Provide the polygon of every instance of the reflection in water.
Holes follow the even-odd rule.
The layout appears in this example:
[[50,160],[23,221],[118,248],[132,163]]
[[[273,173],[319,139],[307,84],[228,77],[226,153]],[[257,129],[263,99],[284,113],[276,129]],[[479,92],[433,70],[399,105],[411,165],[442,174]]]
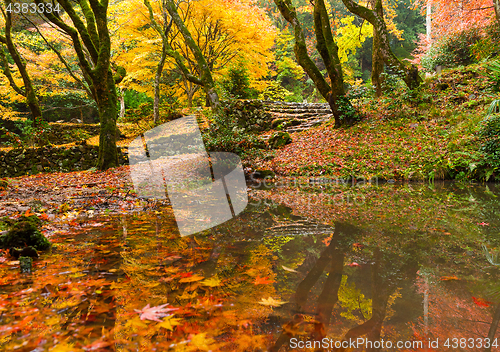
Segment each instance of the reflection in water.
[[[177,231],[175,217],[171,210],[123,216],[115,219],[83,219],[55,237],[61,243],[36,265],[33,275],[29,278],[0,265],[0,350],[14,350],[14,346],[24,346],[26,350],[48,351],[55,346],[73,351],[96,350],[137,351],[167,350],[180,351],[261,351],[312,350],[421,350],[438,341],[433,350],[499,350],[494,344],[499,335],[500,305],[499,263],[495,255],[498,251],[500,222],[496,215],[500,209],[496,189],[449,186],[441,189],[424,185],[358,189],[348,188],[319,188],[285,189],[255,192],[252,205],[235,219],[205,232],[182,238]],[[366,199],[362,204],[334,203],[329,195],[357,191]],[[341,342],[360,341],[356,348]]]

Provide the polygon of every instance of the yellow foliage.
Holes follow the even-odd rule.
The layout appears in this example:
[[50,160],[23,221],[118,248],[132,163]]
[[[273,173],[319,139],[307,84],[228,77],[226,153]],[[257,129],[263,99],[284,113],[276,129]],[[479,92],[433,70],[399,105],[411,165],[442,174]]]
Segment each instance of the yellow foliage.
[[[252,86],[258,85],[257,81],[268,74],[268,64],[273,58],[271,51],[275,37],[275,29],[263,11],[248,0],[236,2],[229,0],[199,0],[182,3],[179,10],[182,16],[186,17],[185,22],[193,37],[204,54],[216,80],[224,78],[233,63],[248,69]],[[117,53],[116,62],[126,68],[127,76],[121,85],[153,96],[153,83],[157,65],[161,54],[162,42],[160,37],[150,25],[149,13],[142,0],[121,1],[110,10],[117,15],[113,26],[117,28],[116,35],[118,39],[117,45],[120,49]],[[193,75],[198,75],[193,55],[184,43],[182,37],[174,26],[169,34],[171,44],[187,61],[187,65]],[[179,80],[173,89],[166,86],[161,87],[162,91],[169,89],[179,98],[184,96],[187,91],[194,88]],[[158,24],[163,25],[161,6],[159,0],[151,2]],[[175,61],[168,57],[163,72],[177,71]]]
[[363,23],[361,27],[357,26],[353,24],[354,16],[349,16],[341,19],[342,27],[338,28],[336,41],[339,48],[339,56],[341,63],[347,62],[349,54],[354,54],[357,49],[361,47],[366,38],[373,36],[373,26],[368,23]]

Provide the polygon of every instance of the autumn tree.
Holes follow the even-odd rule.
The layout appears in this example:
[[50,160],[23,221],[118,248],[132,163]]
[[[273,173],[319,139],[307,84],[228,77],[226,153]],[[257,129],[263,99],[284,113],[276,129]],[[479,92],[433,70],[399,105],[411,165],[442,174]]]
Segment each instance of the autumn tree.
[[[374,38],[374,44],[376,47],[374,50],[377,60],[383,59],[384,63],[401,74],[404,81],[409,88],[413,89],[419,86],[422,80],[418,73],[418,69],[414,66],[408,67],[400,60],[394,54],[390,46],[389,33],[383,14],[383,7],[382,0],[374,0],[374,9],[369,9],[359,4],[352,0],[342,0],[345,6],[353,13],[366,20],[372,24],[376,35]],[[377,69],[378,71],[380,68],[380,62]]]
[[[128,75],[121,85],[156,97],[154,106],[159,99],[159,92],[165,94],[172,90],[178,98],[186,94],[189,107],[195,95],[203,86],[201,79],[198,62],[190,47],[184,39],[167,10],[165,1],[134,1],[118,3],[113,9],[117,14],[126,12],[127,16],[116,16],[117,20],[116,27],[121,29],[117,34],[120,50],[115,60],[127,68]],[[178,13],[206,61],[214,81],[219,81],[221,77],[225,77],[232,66],[243,67],[249,71],[252,86],[257,87],[260,79],[266,76],[269,70],[268,65],[272,58],[271,49],[274,43],[275,32],[264,12],[247,1],[235,2],[224,0],[216,1],[183,1],[177,9]],[[176,79],[170,87],[166,86],[167,77],[161,77],[159,67],[165,54],[166,59],[162,70],[168,72],[168,79]]]
[[[12,37],[12,11],[8,9],[12,6],[12,0],[4,0],[5,8],[0,6],[4,20],[4,35],[0,35],[0,65],[2,66],[4,75],[5,75],[14,91],[26,98],[26,102],[31,112],[34,123],[36,124],[42,113],[32,80],[28,71],[26,61],[20,53]],[[23,81],[24,87],[19,87],[16,82],[9,67],[9,63],[4,51],[4,46],[5,46],[10,56],[14,62]]]
[[424,0],[416,3],[420,6],[427,12],[432,30],[432,36],[429,38],[432,42],[432,39],[463,31],[472,27],[477,27],[481,28],[489,24],[494,17],[500,23],[500,0],[466,0],[457,2],[442,0]]
[[173,0],[165,0],[165,7],[183,37],[186,44],[190,49],[194,56],[198,66],[200,82],[203,87],[211,106],[213,110],[217,111],[219,108],[219,97],[216,91],[214,82],[210,68],[202,52],[184,22],[179,15],[177,10],[177,6]]
[[493,0],[493,4],[496,17],[497,21],[500,25],[500,0]]
[[330,24],[330,19],[325,4],[324,0],[316,0],[314,3],[314,28],[316,39],[316,47],[325,65],[330,82],[330,84],[326,79],[308,53],[304,32],[298,19],[296,11],[290,0],[274,0],[281,14],[291,26],[294,32],[295,42],[294,50],[296,58],[299,64],[314,82],[317,88],[320,93],[330,105],[335,121],[335,126],[338,127],[345,123],[353,123],[353,109],[349,101],[345,96],[344,81],[341,62],[338,53],[339,49],[334,39]]
[[[124,75],[123,70],[118,70],[115,78],[111,69],[111,42],[107,18],[108,0],[83,0],[78,2],[78,7],[68,0],[57,0],[64,10],[73,26],[69,24],[60,15],[53,12],[45,12],[45,16],[65,34],[70,37],[85,79],[96,102],[99,114],[100,122],[99,154],[97,164],[98,169],[104,170],[118,165],[118,157],[116,145],[117,132],[116,123],[118,115],[118,102],[115,81],[120,81]],[[43,4],[42,0],[35,0],[37,4]]]

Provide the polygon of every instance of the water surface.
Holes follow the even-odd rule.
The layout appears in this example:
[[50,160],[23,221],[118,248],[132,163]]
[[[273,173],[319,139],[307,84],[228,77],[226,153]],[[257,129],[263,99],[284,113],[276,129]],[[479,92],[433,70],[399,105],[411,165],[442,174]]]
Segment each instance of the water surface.
[[158,209],[147,212],[97,218],[78,218],[51,228],[54,248],[35,263],[34,274],[20,274],[15,263],[0,263],[0,350],[13,351],[284,351],[316,346],[328,350],[406,350],[489,350],[498,350],[500,309],[500,268],[496,255],[500,248],[498,187],[491,185],[364,185],[360,187],[329,185],[291,187],[283,184],[269,189],[253,190],[250,204],[241,215],[211,230],[185,237],[180,237],[171,209]]

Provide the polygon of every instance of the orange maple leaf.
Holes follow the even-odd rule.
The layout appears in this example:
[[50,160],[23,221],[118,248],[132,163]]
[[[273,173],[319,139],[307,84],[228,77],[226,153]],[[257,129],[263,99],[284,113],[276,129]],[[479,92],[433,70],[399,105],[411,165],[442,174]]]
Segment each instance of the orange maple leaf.
[[45,213],[42,214],[38,217],[42,220],[47,221],[49,220],[49,216]]
[[253,283],[254,285],[265,284],[273,283],[275,282],[274,280],[270,280],[269,277],[262,277],[257,276]]

